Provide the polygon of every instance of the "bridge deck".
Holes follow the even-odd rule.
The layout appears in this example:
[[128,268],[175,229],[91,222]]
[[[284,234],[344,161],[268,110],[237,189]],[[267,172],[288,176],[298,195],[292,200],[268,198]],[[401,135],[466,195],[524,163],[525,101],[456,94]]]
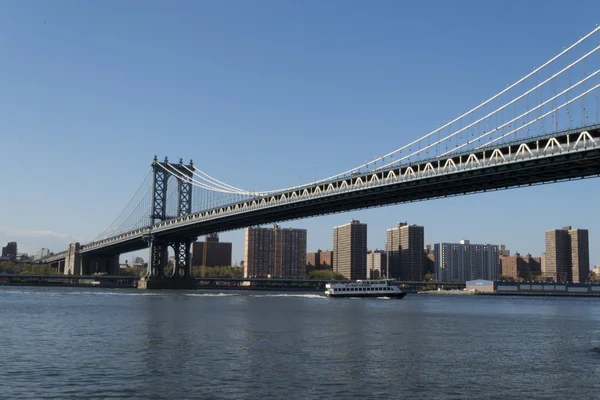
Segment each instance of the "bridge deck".
[[[81,254],[118,254],[145,248],[149,245],[144,239],[151,234],[160,238],[191,237],[237,229],[244,227],[359,209],[445,197],[590,177],[600,176],[600,126],[596,125],[585,128],[566,131],[551,135],[512,142],[501,146],[454,154],[445,158],[436,158],[398,167],[375,171],[309,187],[296,189],[160,222],[151,227],[137,230],[82,246]],[[65,254],[58,254],[47,260],[61,259]]]

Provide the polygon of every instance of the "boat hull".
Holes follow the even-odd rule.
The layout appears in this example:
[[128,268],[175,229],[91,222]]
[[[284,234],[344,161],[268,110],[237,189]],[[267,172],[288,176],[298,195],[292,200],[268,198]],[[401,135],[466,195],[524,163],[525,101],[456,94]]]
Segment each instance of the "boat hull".
[[399,293],[353,293],[327,294],[326,293],[327,297],[336,298],[388,298],[401,299],[407,294],[404,292]]

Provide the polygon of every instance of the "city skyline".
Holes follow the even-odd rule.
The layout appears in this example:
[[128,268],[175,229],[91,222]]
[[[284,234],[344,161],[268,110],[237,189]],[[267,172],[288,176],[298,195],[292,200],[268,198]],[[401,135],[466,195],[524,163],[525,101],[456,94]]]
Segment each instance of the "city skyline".
[[[501,240],[494,242],[503,247],[512,254],[530,255],[534,257],[540,257],[547,251],[546,232],[562,229],[554,227],[553,229],[546,230],[541,233],[542,249],[538,252],[511,246],[511,240]],[[390,228],[384,230],[382,235],[381,232],[373,231],[368,222],[364,222],[368,230],[367,243],[372,241],[368,239],[373,236],[384,236],[384,241],[374,246],[367,245],[367,251],[373,251],[379,250],[385,252],[389,235]],[[439,241],[432,242],[427,239],[427,235],[434,229],[425,229],[424,251],[428,245],[433,247],[436,243],[458,243],[463,240],[480,243],[486,245],[493,242],[476,239],[474,240],[462,238],[443,239]],[[306,249],[308,253],[313,253],[319,251],[333,251],[333,243],[332,243],[328,246],[321,243],[312,248],[307,244]],[[120,261],[132,259],[141,254],[145,260],[149,259],[147,254],[142,251],[121,254]],[[294,223],[299,221],[295,221],[288,224],[274,224],[282,229],[307,229],[305,228],[300,228]],[[243,255],[245,239],[240,243],[226,243],[231,246],[231,253],[235,254],[236,248],[241,248]],[[42,249],[47,251],[54,252],[52,248],[48,249],[43,247],[33,252],[19,251],[19,254],[27,254],[30,256],[34,256]],[[244,257],[238,258],[232,255],[231,260],[231,265],[239,265],[244,259]],[[593,270],[600,262],[594,262],[590,255],[589,264],[589,270]],[[201,243],[206,240],[206,236],[199,236],[197,243]],[[577,229],[578,230],[585,230],[587,236],[592,236],[587,228]],[[592,244],[589,239],[589,253],[591,253]],[[307,243],[308,243],[313,235],[307,235]],[[406,226],[405,223],[397,223],[398,226]],[[425,224],[419,224],[419,228],[423,228]],[[221,238],[224,236],[220,233],[217,237]],[[14,242],[14,240],[3,242],[6,243]],[[173,249],[169,249],[170,255]],[[19,243],[19,250],[22,248]],[[333,242],[333,237],[332,235],[331,240]]]
[[[382,4],[366,13],[363,5],[348,5],[346,18],[339,18],[339,5],[241,5],[235,13],[221,5],[187,4],[166,17],[155,3],[147,2],[142,19],[137,8],[125,4],[119,14],[102,4],[41,5],[35,9],[16,2],[8,5],[0,17],[0,29],[6,74],[12,78],[1,82],[1,90],[11,95],[0,99],[1,154],[9,166],[32,160],[41,168],[18,168],[4,177],[3,186],[18,190],[0,212],[0,242],[18,241],[23,252],[32,254],[44,246],[57,253],[73,241],[89,242],[105,229],[122,208],[154,155],[195,160],[197,165],[225,181],[244,188],[255,189],[289,186],[340,172],[407,143],[458,115],[517,79],[596,26],[594,6],[585,15],[576,14],[574,6],[532,22],[519,16],[538,11],[535,4],[507,4],[493,12],[499,21],[511,21],[510,31],[499,25],[490,29],[488,5],[478,5],[461,10],[450,4],[440,4],[435,14],[424,4]],[[590,264],[600,264],[599,239],[600,221],[588,218],[600,193],[600,183],[594,179],[500,192],[474,195],[346,213],[284,223],[311,230],[308,248],[328,247],[327,229],[357,218],[373,227],[367,247],[382,248],[384,230],[399,220],[410,219],[437,231],[429,233],[424,241],[431,243],[471,238],[479,242],[502,243],[521,253],[542,254],[544,241],[537,233],[562,225],[585,226],[590,232]],[[222,233],[223,241],[241,243],[244,230]],[[469,28],[455,29],[453,18],[469,18]],[[335,150],[335,158],[314,151],[314,145]],[[424,17],[436,29],[419,35]],[[289,162],[291,152],[303,155],[302,163]],[[241,245],[235,246],[233,260],[243,259]],[[297,14],[304,16],[302,27],[294,23]],[[544,11],[561,3],[543,2]],[[577,25],[561,23],[576,15]],[[123,47],[120,37],[129,37],[127,49]],[[160,17],[160,32],[152,21]],[[356,25],[363,27],[357,42]],[[579,207],[567,207],[576,198]],[[57,184],[68,178],[70,185]],[[462,215],[467,210],[473,217]]]

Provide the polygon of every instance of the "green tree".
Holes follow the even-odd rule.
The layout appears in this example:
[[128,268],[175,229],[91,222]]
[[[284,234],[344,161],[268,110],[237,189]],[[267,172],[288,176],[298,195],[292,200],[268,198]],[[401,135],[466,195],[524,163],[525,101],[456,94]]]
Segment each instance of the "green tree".
[[344,280],[346,279],[342,274],[328,270],[312,270],[308,275],[308,279],[315,280]]
[[119,275],[124,276],[137,276],[138,274],[136,269],[131,267],[128,267],[124,268],[120,268]]
[[424,276],[424,281],[435,281],[435,274],[432,272],[428,273]]

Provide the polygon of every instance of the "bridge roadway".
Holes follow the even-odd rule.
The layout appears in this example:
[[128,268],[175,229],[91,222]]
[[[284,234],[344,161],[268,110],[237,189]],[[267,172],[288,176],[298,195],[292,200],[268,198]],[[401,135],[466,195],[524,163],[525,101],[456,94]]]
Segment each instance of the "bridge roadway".
[[[600,124],[547,135],[450,155],[444,158],[433,158],[416,163],[378,170],[316,185],[304,187],[160,222],[150,227],[132,231],[81,246],[81,254],[95,256],[120,254],[148,247],[147,238],[151,236],[166,240],[179,237],[193,237],[258,225],[373,207],[518,187],[583,178],[600,176]],[[46,262],[54,262],[65,258],[65,251],[48,258]]]

